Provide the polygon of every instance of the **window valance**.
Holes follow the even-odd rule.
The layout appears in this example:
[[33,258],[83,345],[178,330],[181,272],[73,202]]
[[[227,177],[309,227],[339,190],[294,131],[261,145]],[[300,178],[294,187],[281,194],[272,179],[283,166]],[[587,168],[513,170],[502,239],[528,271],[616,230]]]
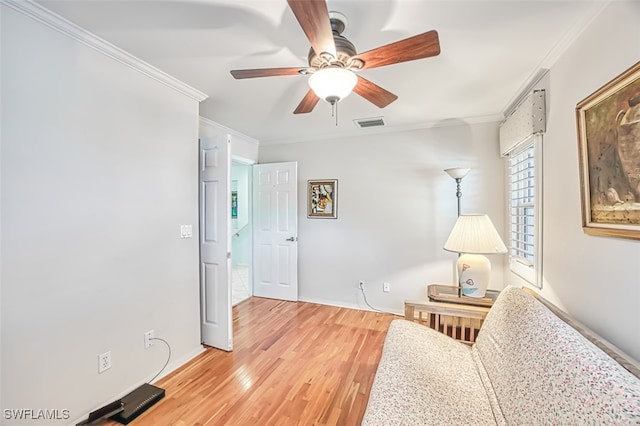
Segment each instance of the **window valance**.
[[545,90],[535,90],[528,94],[522,101],[504,121],[500,126],[500,151],[503,156],[507,155],[533,135],[545,132],[546,128]]

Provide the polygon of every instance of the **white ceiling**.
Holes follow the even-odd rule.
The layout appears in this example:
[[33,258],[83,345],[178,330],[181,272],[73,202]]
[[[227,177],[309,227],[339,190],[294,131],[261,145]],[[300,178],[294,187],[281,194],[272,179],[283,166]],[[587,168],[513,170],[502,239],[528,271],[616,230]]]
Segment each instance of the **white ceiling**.
[[383,110],[353,93],[338,104],[338,127],[328,104],[321,101],[311,113],[296,115],[292,113],[308,89],[306,76],[286,76],[236,80],[228,72],[233,69],[306,66],[309,43],[284,0],[38,0],[43,6],[210,96],[201,106],[202,115],[227,127],[264,142],[306,140],[369,132],[355,127],[354,119],[384,116],[386,124],[384,131],[423,127],[459,121],[474,122],[500,118],[504,111],[539,70],[550,66],[558,55],[602,8],[605,0],[534,0],[468,1],[390,0],[327,0],[328,9],[341,12],[348,17],[348,26],[343,34],[362,52],[433,29],[439,32],[441,54],[435,57],[362,71],[364,77],[398,95],[399,99]]

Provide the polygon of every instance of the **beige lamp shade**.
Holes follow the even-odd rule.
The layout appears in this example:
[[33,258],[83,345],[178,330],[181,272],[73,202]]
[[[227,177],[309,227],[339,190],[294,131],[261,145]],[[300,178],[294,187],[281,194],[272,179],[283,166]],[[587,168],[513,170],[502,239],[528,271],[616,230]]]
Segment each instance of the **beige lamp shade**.
[[490,219],[487,215],[461,215],[457,220],[444,246],[444,250],[461,253],[484,254],[494,254],[507,253],[507,249]]

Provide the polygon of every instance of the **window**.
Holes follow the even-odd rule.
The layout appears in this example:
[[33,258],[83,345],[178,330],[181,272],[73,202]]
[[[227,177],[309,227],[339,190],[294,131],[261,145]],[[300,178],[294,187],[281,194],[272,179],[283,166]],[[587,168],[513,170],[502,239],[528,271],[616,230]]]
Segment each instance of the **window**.
[[[507,157],[508,173],[507,183],[509,228],[509,262],[511,271],[537,287],[542,288],[542,146],[543,135],[546,130],[546,117],[545,90],[535,90],[523,96],[521,103],[508,113],[505,120],[500,126],[500,153]],[[530,86],[535,86],[540,80],[536,79]]]
[[507,154],[509,181],[508,191],[509,197],[509,244],[510,266],[511,271],[538,287],[542,287],[540,258],[541,248],[542,223],[540,216],[542,198],[541,183],[542,135],[533,135],[524,142],[520,144]]

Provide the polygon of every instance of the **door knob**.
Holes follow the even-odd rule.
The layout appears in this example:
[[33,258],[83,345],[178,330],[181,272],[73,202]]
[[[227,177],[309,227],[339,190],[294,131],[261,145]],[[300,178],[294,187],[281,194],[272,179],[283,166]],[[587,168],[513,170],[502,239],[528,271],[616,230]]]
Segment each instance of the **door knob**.
[[297,241],[297,237],[291,237],[289,238],[288,238],[284,241],[290,241],[292,242]]

